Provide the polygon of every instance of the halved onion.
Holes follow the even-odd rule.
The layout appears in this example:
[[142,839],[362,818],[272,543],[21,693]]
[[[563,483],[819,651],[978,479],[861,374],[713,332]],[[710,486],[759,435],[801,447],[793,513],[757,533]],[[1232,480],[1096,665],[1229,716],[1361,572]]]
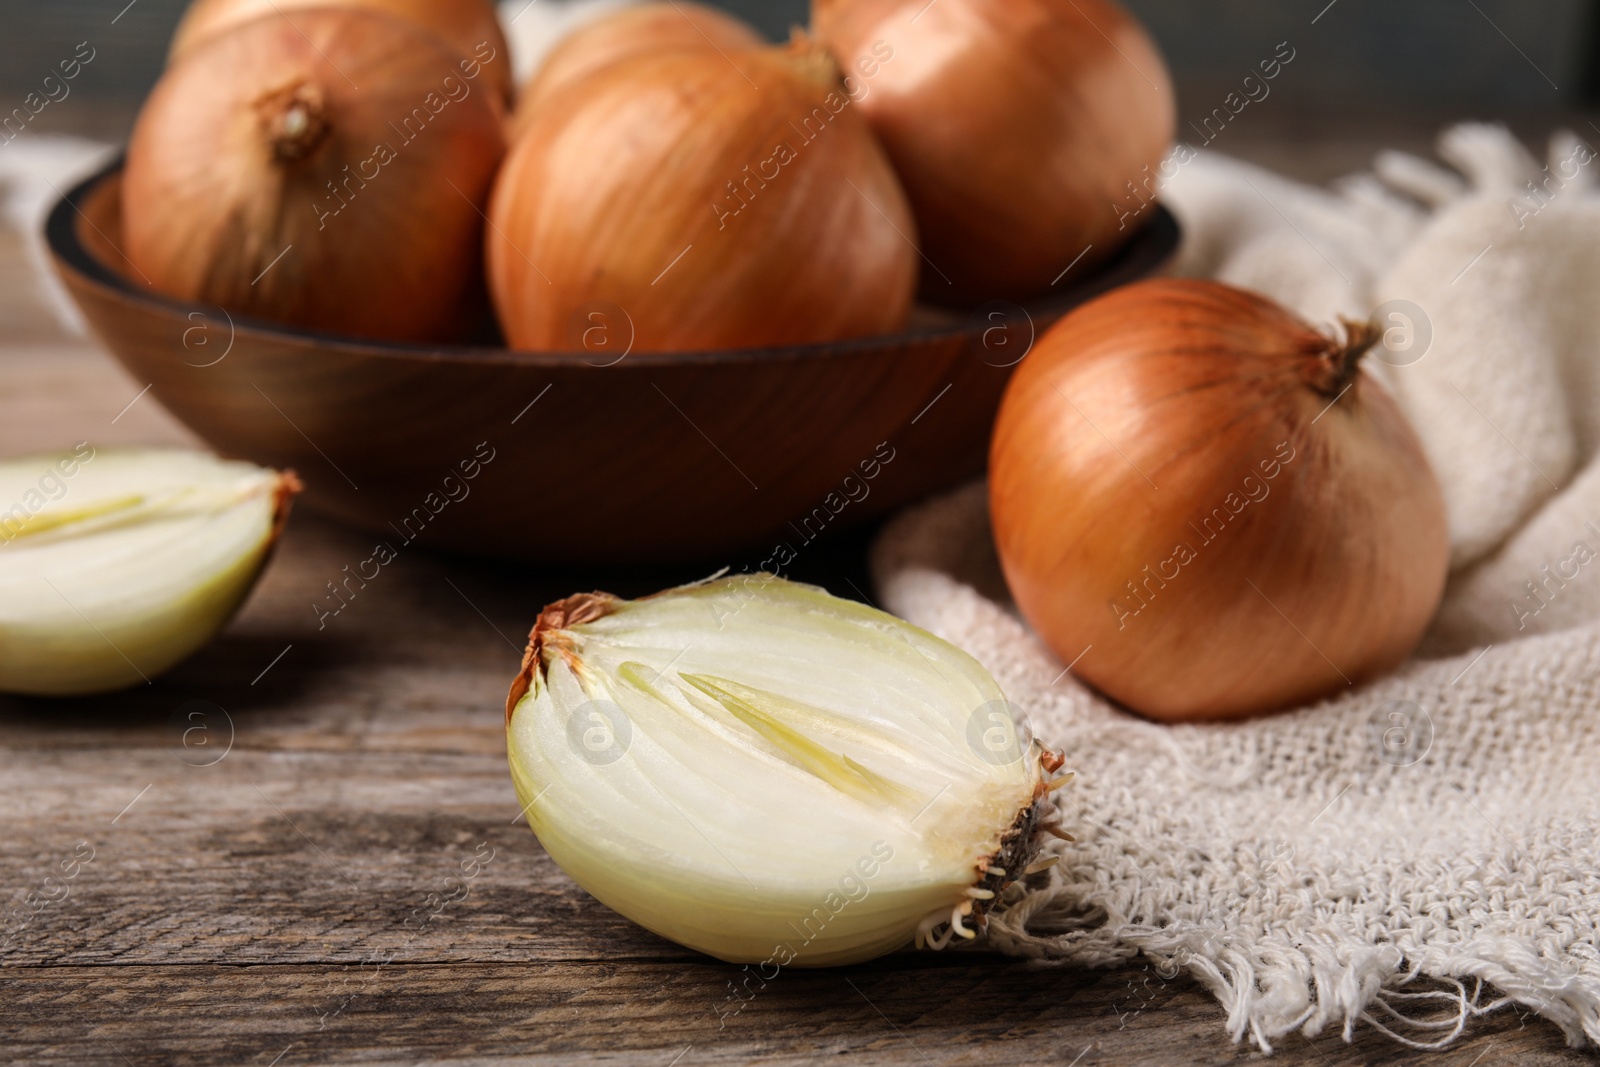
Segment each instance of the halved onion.
[[810,967],[861,961],[914,942],[939,947],[979,926],[996,895],[1025,874],[1042,838],[1059,821],[1044,775],[1062,763],[1019,730],[1010,705],[983,666],[952,645],[883,612],[766,574],[740,574],[628,602],[603,594],[578,595],[545,608],[531,636],[523,671],[508,699],[507,739],[512,776],[531,826],[552,858],[597,899],[663,937],[731,962]]
[[248,595],[280,532],[299,484],[295,476],[194,452],[144,449],[98,450],[84,444],[74,452],[0,462],[0,564],[0,692],[60,696],[109,692],[156,678],[203,646],[229,621]]

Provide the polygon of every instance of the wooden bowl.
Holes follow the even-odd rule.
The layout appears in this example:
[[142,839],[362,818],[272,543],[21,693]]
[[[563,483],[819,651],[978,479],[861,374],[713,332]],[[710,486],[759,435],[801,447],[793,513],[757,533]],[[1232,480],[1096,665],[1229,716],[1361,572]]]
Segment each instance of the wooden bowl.
[[797,347],[617,357],[599,352],[515,352],[501,348],[411,346],[299,330],[169,298],[147,289],[120,251],[120,161],[71,190],[49,215],[46,234],[57,270],[98,336],[167,409],[223,454],[298,472],[307,485],[305,503],[368,532],[394,550],[419,537],[427,547],[551,562],[618,563],[705,560],[748,551],[755,566],[782,542],[795,551],[820,534],[868,520],[983,471],[993,418],[1007,378],[1036,335],[1083,300],[1162,268],[1178,245],[1177,222],[1159,208],[1114,260],[1078,277],[1069,270],[1051,299],[1022,307],[999,305],[968,315],[921,313],[919,327],[900,335]]

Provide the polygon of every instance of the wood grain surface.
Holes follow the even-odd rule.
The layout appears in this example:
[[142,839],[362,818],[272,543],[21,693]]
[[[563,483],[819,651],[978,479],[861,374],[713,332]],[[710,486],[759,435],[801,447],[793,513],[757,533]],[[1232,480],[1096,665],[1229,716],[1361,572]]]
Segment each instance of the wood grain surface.
[[[738,969],[695,955],[640,930],[593,901],[555,868],[524,825],[505,767],[502,702],[528,625],[544,602],[583,588],[636,594],[697,575],[671,571],[613,573],[509,567],[431,553],[424,538],[319,629],[325,584],[370,552],[369,539],[300,511],[248,608],[216,643],[166,678],[122,695],[78,701],[0,700],[0,1061],[43,1064],[614,1063],[688,1067],[704,1063],[1235,1064],[1262,1056],[1228,1040],[1223,1011],[1192,979],[1164,979],[1140,961],[1099,973],[1009,961],[979,952],[899,953],[869,965],[818,972],[786,971],[734,1012],[729,997]],[[0,236],[0,455],[12,456],[89,438],[101,444],[190,440],[96,345],[60,334],[41,307],[13,235]],[[1474,1021],[1460,1043],[1424,1059],[1363,1025],[1348,1045],[1337,1032],[1283,1039],[1275,1063],[1341,1065],[1425,1062],[1451,1067],[1592,1063],[1539,1018],[1509,1010]],[[846,595],[865,595],[863,534],[803,554],[794,573]]]

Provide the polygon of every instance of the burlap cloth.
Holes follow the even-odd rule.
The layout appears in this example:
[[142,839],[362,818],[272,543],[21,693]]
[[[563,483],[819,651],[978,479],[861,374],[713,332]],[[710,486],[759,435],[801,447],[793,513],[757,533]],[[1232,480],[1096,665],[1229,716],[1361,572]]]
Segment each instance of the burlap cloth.
[[1600,1042],[1600,848],[1600,524],[1600,464],[1593,464],[1600,407],[1600,201],[1589,189],[1595,154],[1571,137],[1557,137],[1547,171],[1500,128],[1462,125],[1443,134],[1438,149],[1454,170],[1395,154],[1380,155],[1373,172],[1320,191],[1216,155],[1195,157],[1163,193],[1187,229],[1177,269],[1259,289],[1317,321],[1383,311],[1390,342],[1374,365],[1418,426],[1449,504],[1454,570],[1444,604],[1419,656],[1391,676],[1315,706],[1239,725],[1161,726],[1127,714],[1083,686],[1029,631],[1008,601],[990,540],[983,485],[973,486],[900,515],[881,535],[872,562],[885,607],[965,648],[987,664],[1042,739],[1064,750],[1077,782],[1056,794],[1077,843],[1053,845],[1063,858],[1041,885],[989,922],[988,942],[1008,952],[1098,967],[1145,955],[1164,973],[1189,972],[1219,998],[1232,1036],[1268,1048],[1284,1034],[1373,1024],[1418,1047],[1448,1044],[1475,1014],[1518,1003],[1558,1024],[1573,1045]]

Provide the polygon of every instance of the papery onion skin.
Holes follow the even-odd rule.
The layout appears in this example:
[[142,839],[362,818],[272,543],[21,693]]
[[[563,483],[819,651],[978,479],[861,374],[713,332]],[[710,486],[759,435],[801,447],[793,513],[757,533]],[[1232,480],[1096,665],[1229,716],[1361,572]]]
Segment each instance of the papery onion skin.
[[303,328],[400,341],[460,341],[470,335],[486,309],[481,264],[482,214],[505,144],[500,108],[484,85],[465,78],[457,62],[432,35],[399,20],[354,10],[324,9],[296,13],[295,22],[269,16],[207,41],[164,74],[142,111],[130,143],[123,181],[124,248],[138,278],[169,295]]
[[581,350],[590,308],[603,307],[623,316],[635,353],[803,344],[894,332],[907,322],[916,278],[915,228],[902,191],[880,147],[843,92],[834,61],[805,41],[787,47],[726,53],[693,49],[603,69],[558,93],[534,115],[501,172],[492,200],[488,260],[491,289],[503,330],[512,347]]
[[653,2],[620,8],[574,30],[554,47],[519,94],[513,121],[513,144],[534,113],[558,90],[616,63],[645,59],[669,51],[686,49],[728,53],[759,47],[763,42],[760,34],[741,20],[718,9],[690,2]]
[[923,296],[940,303],[973,305],[991,299],[1022,299],[1046,292],[1070,265],[1080,274],[1111,255],[1138,227],[1121,217],[1136,188],[1152,178],[1173,139],[1176,110],[1171,81],[1160,52],[1135,18],[1109,0],[813,0],[813,31],[836,53],[845,72],[866,91],[860,105],[883,142],[908,191],[929,263],[923,270]]
[[[744,574],[628,602],[601,593],[573,596],[542,611],[507,707],[508,758],[529,823],[554,861],[601,902],[660,935],[730,962],[811,967],[861,962],[925,937],[924,929],[958,911],[979,927],[994,894],[1021,876],[1038,847],[1037,830],[1059,820],[1043,777],[1062,761],[1019,734],[992,678],[971,658],[935,637],[874,610],[768,575]],[[972,743],[971,716],[985,710],[1006,734],[1002,757],[985,759]],[[716,684],[744,692],[750,703],[735,713],[715,699]],[[590,730],[606,730],[586,758]],[[814,669],[818,653],[828,655],[828,671]],[[611,728],[594,710],[610,708]]]
[[1002,401],[991,451],[990,494],[995,539],[1007,581],[1024,616],[1074,674],[1135,711],[1167,721],[1237,718],[1333,695],[1399,664],[1418,643],[1441,600],[1450,549],[1442,494],[1413,429],[1386,390],[1356,365],[1377,332],[1363,324],[1350,325],[1354,344],[1337,343],[1263,297],[1218,283],[1171,279],[1139,282],[1084,305],[1058,323],[1021,364]]
[[169,62],[177,62],[201,44],[248,21],[275,15],[298,25],[300,13],[308,9],[343,8],[387,15],[409,21],[437,37],[459,59],[473,58],[482,61],[484,75],[502,103],[510,103],[514,83],[509,50],[494,7],[485,0],[193,0],[174,34],[169,53]]
[[[301,485],[294,472],[276,472],[196,453],[155,449],[91,449],[80,471],[49,483],[61,492],[52,503],[22,517],[27,508],[0,518],[0,692],[49,697],[85,696],[117,691],[152,681],[199,650],[237,613],[269,560]],[[35,483],[73,455],[8,460],[0,466],[0,488],[9,503],[18,482]],[[199,495],[221,494],[221,501],[178,496],[186,486]]]

